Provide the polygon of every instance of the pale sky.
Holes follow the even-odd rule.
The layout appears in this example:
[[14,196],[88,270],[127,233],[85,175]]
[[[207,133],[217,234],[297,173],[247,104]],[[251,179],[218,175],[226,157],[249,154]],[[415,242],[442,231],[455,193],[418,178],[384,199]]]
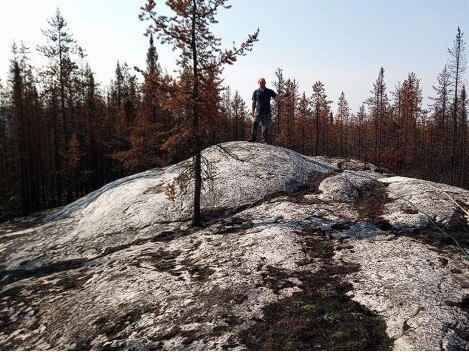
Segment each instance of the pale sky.
[[[300,89],[310,95],[312,86],[317,79],[324,83],[329,99],[334,101],[333,112],[342,90],[345,94],[354,113],[369,95],[381,65],[385,70],[385,79],[389,92],[412,71],[420,78],[424,96],[432,95],[437,76],[448,59],[447,48],[452,46],[458,25],[465,33],[469,28],[469,0],[387,0],[268,0],[232,0],[230,10],[220,10],[219,23],[214,29],[215,34],[221,37],[225,46],[230,46],[234,40],[238,44],[259,27],[260,37],[253,50],[224,71],[225,84],[240,92],[241,96],[249,103],[252,92],[257,86],[257,78],[264,75],[270,87],[275,78],[274,71],[280,67],[287,78],[295,78],[300,85]],[[47,20],[54,16],[57,6],[68,23],[69,31],[88,54],[87,60],[102,86],[107,86],[112,78],[117,60],[144,68],[148,41],[143,35],[147,24],[138,20],[139,9],[146,1],[138,0],[25,0],[19,1],[1,0],[0,20],[0,77],[4,83],[7,77],[12,40],[21,41],[31,47],[33,64],[38,67],[42,64],[35,47],[46,42],[41,30],[48,28]],[[171,72],[175,69],[175,56],[168,45],[156,44],[161,66]],[[162,0],[155,0],[164,7]]]

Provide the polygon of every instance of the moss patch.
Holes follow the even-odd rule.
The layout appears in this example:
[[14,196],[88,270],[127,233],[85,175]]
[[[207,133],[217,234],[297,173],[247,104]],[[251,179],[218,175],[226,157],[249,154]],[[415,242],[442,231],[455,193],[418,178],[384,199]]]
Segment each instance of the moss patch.
[[357,266],[349,264],[338,264],[332,260],[333,252],[333,242],[327,240],[324,235],[317,231],[305,231],[305,253],[313,260],[318,260],[322,262],[321,268],[318,272],[304,271],[294,272],[273,267],[268,267],[268,276],[264,278],[266,285],[273,288],[274,292],[291,285],[291,279],[295,278],[301,281],[302,292],[296,292],[291,296],[269,305],[264,308],[264,319],[255,323],[241,334],[241,341],[251,350],[392,350],[392,340],[387,336],[385,322],[377,315],[358,303],[351,300],[346,293],[352,289],[352,285],[341,278],[347,274],[357,270]]
[[[344,294],[352,288],[350,284],[342,282],[337,276],[331,276],[330,270],[325,269],[313,274],[306,272],[302,272],[303,291],[294,294],[290,297],[266,307],[264,321],[258,322],[242,333],[243,343],[251,350],[391,350],[392,342],[385,332],[386,326],[382,319]],[[337,267],[335,271],[348,270],[344,267]]]
[[[424,242],[440,247],[452,246],[457,247],[453,239],[435,228],[428,228],[422,230],[417,233],[417,238],[421,238]],[[444,231],[453,236],[462,247],[469,249],[469,228],[462,228],[460,229],[444,229]]]

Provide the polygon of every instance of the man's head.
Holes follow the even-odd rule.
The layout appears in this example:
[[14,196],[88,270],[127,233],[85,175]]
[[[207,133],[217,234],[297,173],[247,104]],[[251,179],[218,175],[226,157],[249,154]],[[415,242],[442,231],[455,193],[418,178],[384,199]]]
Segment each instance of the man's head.
[[266,85],[266,80],[262,77],[260,78],[259,78],[258,82],[261,89],[264,89]]

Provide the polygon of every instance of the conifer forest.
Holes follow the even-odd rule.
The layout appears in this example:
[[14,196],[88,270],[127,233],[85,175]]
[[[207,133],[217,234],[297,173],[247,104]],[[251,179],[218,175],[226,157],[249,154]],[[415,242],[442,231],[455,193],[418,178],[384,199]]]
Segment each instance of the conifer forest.
[[[48,21],[48,27],[43,30],[44,40],[35,47],[27,47],[22,42],[12,44],[9,72],[0,74],[0,221],[67,204],[117,179],[152,168],[170,165],[192,157],[196,158],[195,168],[202,164],[200,151],[212,145],[228,141],[247,141],[252,127],[251,101],[244,101],[235,87],[224,87],[222,78],[223,66],[235,64],[236,57],[255,49],[258,31],[247,35],[245,42],[228,50],[220,50],[220,42],[208,29],[215,13],[203,8],[199,8],[199,31],[182,30],[189,22],[172,23],[154,15],[151,0],[141,10],[140,19],[154,25],[147,32],[146,67],[135,67],[130,63],[115,61],[115,76],[108,85],[97,84],[92,62],[86,61],[86,49],[80,46],[59,9]],[[416,72],[411,72],[393,87],[386,84],[386,68],[377,63],[376,80],[370,83],[370,92],[356,112],[349,108],[346,92],[337,97],[328,96],[326,86],[320,81],[310,82],[308,91],[301,91],[295,77],[285,77],[281,66],[272,74],[266,85],[282,95],[273,105],[270,143],[297,151],[306,155],[351,158],[374,164],[382,169],[402,175],[469,188],[469,157],[468,102],[465,80],[466,59],[464,35],[460,28],[455,29],[454,41],[440,49],[447,53],[447,62],[442,62],[441,72],[436,72],[429,106],[424,106],[421,82]],[[158,46],[169,44],[180,50],[177,73],[169,74],[158,60]],[[30,62],[30,53],[37,50],[48,63],[38,68]],[[212,2],[224,7],[225,0]]]

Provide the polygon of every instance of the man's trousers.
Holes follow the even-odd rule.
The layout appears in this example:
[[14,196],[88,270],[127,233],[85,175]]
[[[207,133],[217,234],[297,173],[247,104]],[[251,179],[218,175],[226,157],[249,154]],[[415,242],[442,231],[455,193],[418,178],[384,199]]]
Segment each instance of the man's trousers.
[[271,119],[272,115],[271,112],[264,112],[256,111],[255,113],[250,140],[255,142],[259,124],[260,122],[262,129],[262,142],[267,143],[268,143],[268,132]]

